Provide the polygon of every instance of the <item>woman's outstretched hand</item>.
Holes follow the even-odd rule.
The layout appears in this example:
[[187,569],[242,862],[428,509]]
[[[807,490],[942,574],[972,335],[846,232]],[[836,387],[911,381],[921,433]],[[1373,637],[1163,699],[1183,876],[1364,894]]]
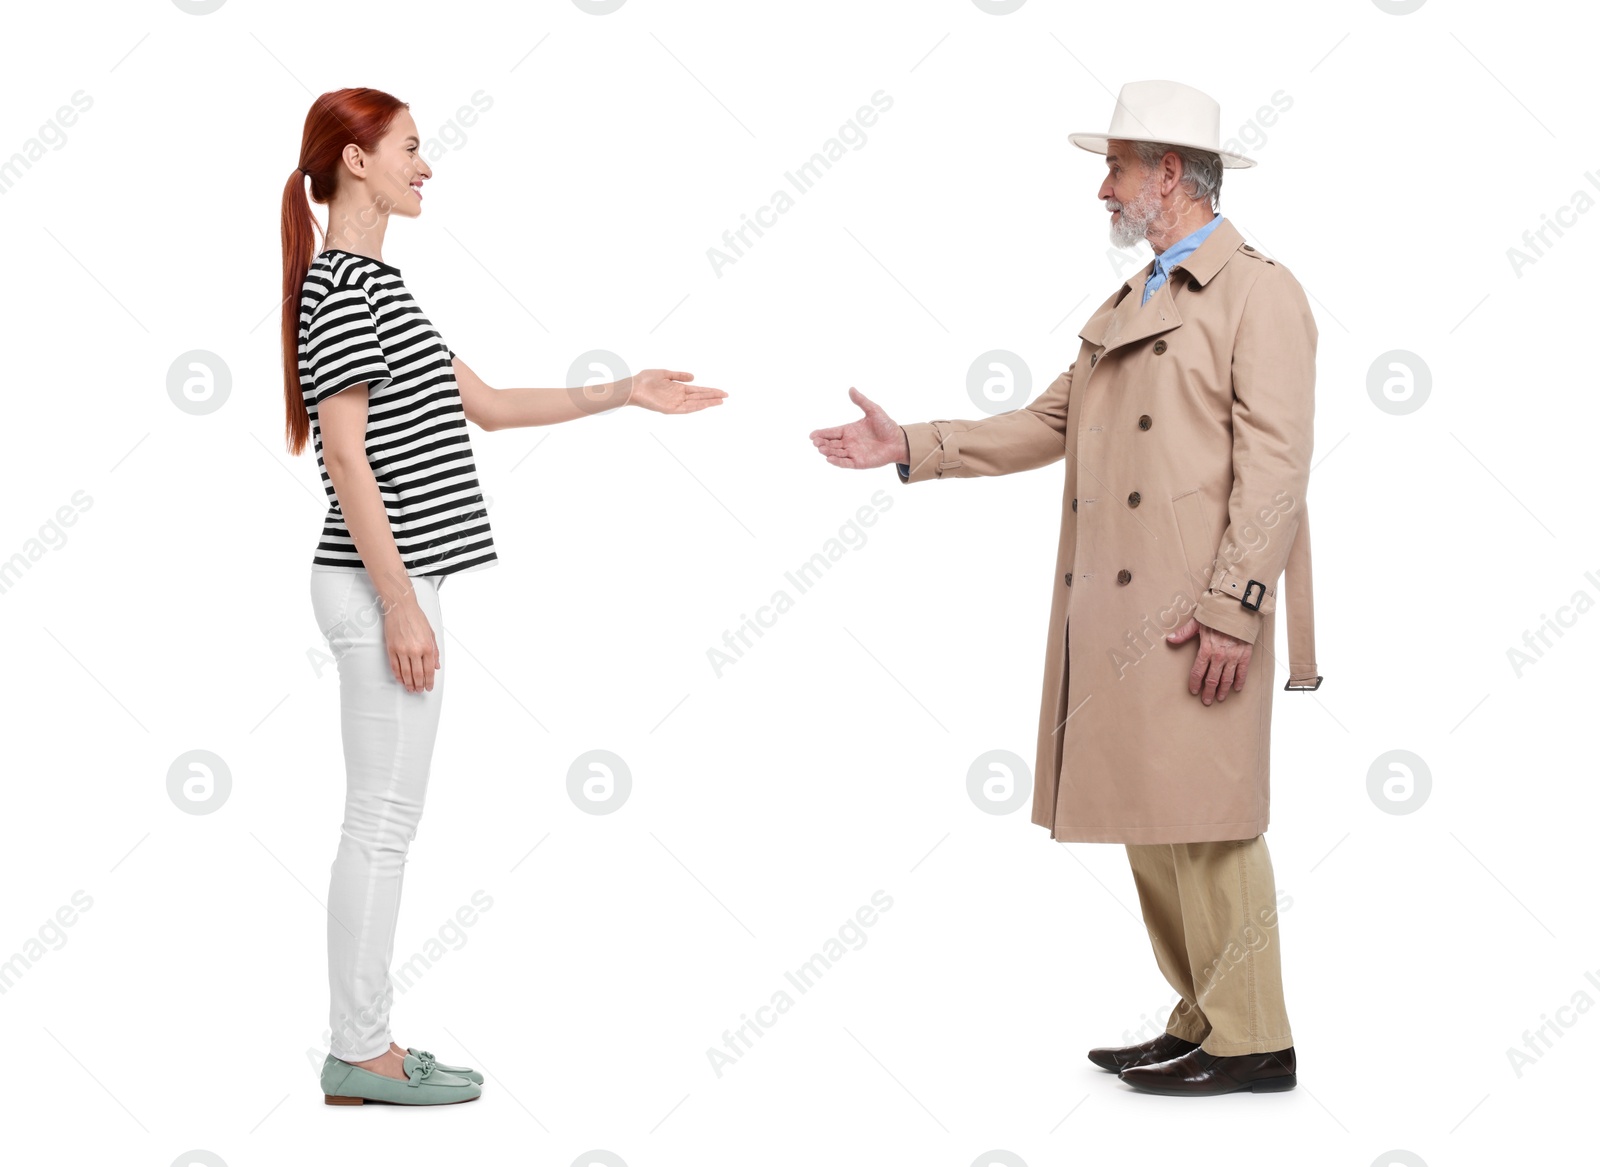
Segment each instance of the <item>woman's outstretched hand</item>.
[[628,392],[625,404],[639,406],[656,412],[668,414],[682,414],[721,404],[727,393],[719,389],[691,384],[693,373],[658,369],[648,369],[632,375],[623,386]]
[[864,412],[864,417],[849,424],[812,431],[810,435],[815,445],[831,464],[848,468],[867,469],[904,461],[909,457],[907,440],[901,428],[878,405],[852,386],[849,390],[851,398]]

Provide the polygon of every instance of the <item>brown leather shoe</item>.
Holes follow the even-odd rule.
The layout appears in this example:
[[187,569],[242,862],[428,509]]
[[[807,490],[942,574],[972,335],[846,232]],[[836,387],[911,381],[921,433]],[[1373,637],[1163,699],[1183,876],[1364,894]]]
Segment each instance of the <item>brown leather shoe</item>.
[[1247,1090],[1255,1092],[1281,1091],[1294,1088],[1297,1084],[1295,1052],[1292,1047],[1266,1053],[1229,1056],[1212,1055],[1198,1047],[1171,1060],[1124,1069],[1119,1075],[1120,1080],[1140,1090],[1159,1094],[1195,1096],[1220,1094]]
[[1129,1067],[1145,1065],[1168,1060],[1199,1048],[1197,1044],[1164,1032],[1155,1039],[1127,1047],[1104,1047],[1091,1049],[1086,1056],[1095,1064],[1106,1070],[1116,1072]]

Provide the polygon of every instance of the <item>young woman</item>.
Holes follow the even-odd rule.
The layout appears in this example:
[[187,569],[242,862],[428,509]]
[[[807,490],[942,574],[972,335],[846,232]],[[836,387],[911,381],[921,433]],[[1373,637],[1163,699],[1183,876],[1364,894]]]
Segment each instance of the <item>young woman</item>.
[[[447,576],[493,566],[497,559],[466,423],[488,430],[555,424],[627,404],[674,415],[720,404],[726,392],[691,384],[690,373],[651,369],[600,387],[493,389],[447,347],[404,284],[399,269],[380,258],[391,217],[418,217],[423,185],[432,175],[407,104],[382,91],[352,87],[319,96],[306,117],[298,166],[285,188],[282,204],[283,284],[282,332],[288,449],[299,455],[311,438],[330,505],[312,561],[310,592],[314,614],[338,663],[346,789],[344,817],[327,900],[331,1039],[321,1081],[329,1105],[379,1101],[425,1105],[469,1101],[481,1093],[482,1074],[391,1041],[391,964],[405,859],[422,811],[442,699],[440,587]],[[328,207],[327,249],[314,253],[311,199]]]

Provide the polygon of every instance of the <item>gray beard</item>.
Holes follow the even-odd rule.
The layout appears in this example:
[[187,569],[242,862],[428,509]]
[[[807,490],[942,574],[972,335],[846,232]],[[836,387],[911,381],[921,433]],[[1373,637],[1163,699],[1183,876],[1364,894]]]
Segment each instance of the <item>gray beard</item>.
[[1122,204],[1121,215],[1110,224],[1110,241],[1118,248],[1131,248],[1147,238],[1148,229],[1159,213],[1159,207],[1150,190],[1146,187],[1130,202]]

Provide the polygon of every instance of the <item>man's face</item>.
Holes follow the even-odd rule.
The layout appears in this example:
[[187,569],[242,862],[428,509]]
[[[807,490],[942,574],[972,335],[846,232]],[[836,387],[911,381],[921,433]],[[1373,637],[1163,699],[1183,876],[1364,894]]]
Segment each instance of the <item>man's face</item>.
[[1112,140],[1107,149],[1107,175],[1097,195],[1111,212],[1110,237],[1112,243],[1119,248],[1131,248],[1146,237],[1148,229],[1162,211],[1158,186],[1160,171],[1144,169],[1129,143]]

